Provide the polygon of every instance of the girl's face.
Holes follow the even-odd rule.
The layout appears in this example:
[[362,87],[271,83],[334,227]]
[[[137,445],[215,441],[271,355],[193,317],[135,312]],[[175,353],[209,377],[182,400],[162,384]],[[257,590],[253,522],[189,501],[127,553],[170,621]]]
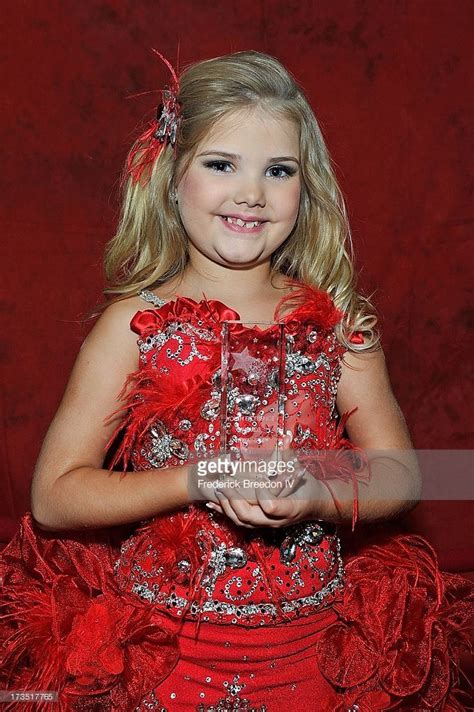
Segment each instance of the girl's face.
[[191,260],[203,265],[203,260],[228,267],[249,267],[264,263],[289,235],[295,224],[299,209],[301,185],[298,131],[290,120],[275,117],[260,109],[236,111],[220,120],[199,146],[197,152],[177,188],[180,215],[188,237]]

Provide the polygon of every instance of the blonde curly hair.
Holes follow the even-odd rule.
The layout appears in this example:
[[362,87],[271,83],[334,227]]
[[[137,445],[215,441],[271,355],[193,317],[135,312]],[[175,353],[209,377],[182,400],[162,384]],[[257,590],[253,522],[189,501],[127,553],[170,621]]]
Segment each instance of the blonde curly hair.
[[[117,233],[106,246],[104,264],[107,287],[103,293],[114,301],[136,294],[142,288],[152,289],[183,273],[188,262],[188,240],[172,195],[201,143],[209,131],[220,119],[239,109],[259,107],[278,117],[293,121],[299,130],[302,186],[298,219],[290,235],[272,256],[272,267],[274,271],[328,292],[337,307],[343,311],[344,319],[338,327],[338,338],[352,351],[372,349],[378,345],[377,320],[369,300],[356,291],[350,230],[345,205],[318,122],[301,88],[281,63],[273,57],[257,51],[242,51],[193,64],[180,73],[178,98],[181,108],[181,119],[174,148],[167,145],[153,162],[143,167],[139,180],[133,179],[129,171],[124,174],[124,196]],[[138,162],[150,146],[139,139],[130,150],[128,165]],[[349,341],[352,332],[363,332],[364,343],[356,344]]]

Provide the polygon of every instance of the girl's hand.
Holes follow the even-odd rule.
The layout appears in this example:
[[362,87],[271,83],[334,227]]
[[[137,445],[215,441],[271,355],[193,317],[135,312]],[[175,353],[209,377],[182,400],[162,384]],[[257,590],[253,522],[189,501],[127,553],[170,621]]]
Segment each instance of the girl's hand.
[[[304,472],[304,468],[300,466],[293,451],[285,449],[278,456],[275,450],[270,455],[261,449],[252,452],[248,450],[246,460],[231,460],[230,455],[221,455],[210,459],[202,460],[188,466],[187,482],[190,501],[208,501],[217,503],[216,492],[225,492],[227,497],[242,499],[256,506],[259,502],[256,494],[257,490],[271,490],[279,496],[286,496],[292,492],[299,475]],[[284,438],[284,446],[289,445],[290,439]]]
[[[267,478],[265,474],[253,470],[251,474],[242,465],[242,461],[232,461],[230,455],[220,455],[213,458],[199,461],[188,465],[187,472],[187,486],[190,502],[201,501],[217,503],[216,493],[224,491],[230,496],[237,496],[254,505],[259,504],[256,495],[256,487],[263,486]],[[266,473],[269,468],[265,468]],[[259,464],[263,461],[259,460]]]
[[321,500],[323,484],[298,465],[292,477],[286,475],[284,480],[280,480],[284,487],[278,488],[265,486],[252,488],[255,493],[256,502],[249,501],[238,488],[232,489],[222,488],[216,492],[217,506],[213,500],[206,506],[225,515],[237,525],[249,528],[268,527],[272,528],[285,527],[300,521],[319,519],[319,504]]

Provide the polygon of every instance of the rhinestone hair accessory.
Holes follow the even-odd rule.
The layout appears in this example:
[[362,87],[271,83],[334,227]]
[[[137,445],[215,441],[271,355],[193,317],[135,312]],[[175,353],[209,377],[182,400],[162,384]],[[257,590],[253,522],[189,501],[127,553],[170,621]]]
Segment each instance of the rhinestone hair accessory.
[[171,77],[170,85],[161,90],[161,102],[157,109],[156,117],[136,141],[129,155],[127,162],[127,172],[133,183],[148,182],[152,165],[164,148],[168,145],[175,147],[177,134],[181,118],[180,105],[178,101],[179,89],[179,80],[176,72],[168,60],[157,50],[153,50],[169,70]]

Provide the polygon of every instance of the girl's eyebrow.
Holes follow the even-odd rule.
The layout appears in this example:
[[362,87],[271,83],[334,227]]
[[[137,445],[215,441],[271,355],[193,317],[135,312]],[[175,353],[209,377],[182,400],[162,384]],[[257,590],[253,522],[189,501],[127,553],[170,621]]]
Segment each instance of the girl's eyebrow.
[[[240,160],[241,156],[240,155],[218,150],[213,150],[198,154],[197,157],[213,155],[217,155],[222,156],[236,160]],[[290,156],[282,156],[278,157],[273,157],[268,159],[269,162],[290,161],[297,163],[299,166],[299,161],[296,157]]]

